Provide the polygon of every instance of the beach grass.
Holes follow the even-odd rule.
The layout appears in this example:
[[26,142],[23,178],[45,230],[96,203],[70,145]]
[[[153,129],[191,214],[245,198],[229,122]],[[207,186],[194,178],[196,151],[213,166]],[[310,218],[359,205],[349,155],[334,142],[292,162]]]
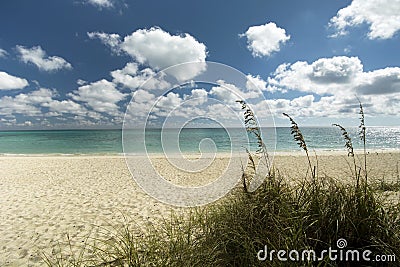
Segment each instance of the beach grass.
[[[246,179],[252,179],[248,174],[243,176],[243,183],[222,201],[206,207],[189,209],[185,214],[172,214],[159,224],[145,227],[139,235],[130,229],[130,224],[108,229],[107,239],[96,240],[95,245],[90,247],[91,258],[86,260],[82,253],[61,257],[62,251],[51,257],[45,256],[45,263],[49,266],[397,266],[400,258],[400,202],[387,202],[388,195],[400,192],[399,180],[392,183],[383,180],[378,183],[369,182],[367,178],[367,157],[364,149],[364,162],[358,166],[355,161],[351,138],[342,126],[334,124],[341,129],[347,150],[354,166],[349,165],[352,177],[332,177],[317,175],[317,166],[313,166],[304,138],[299,127],[292,117],[285,114],[290,120],[295,141],[306,152],[308,168],[305,178],[294,185],[283,178],[278,170],[272,167],[267,178],[257,190],[249,192]],[[345,239],[347,243],[345,248],[351,250],[371,250],[374,255],[391,255],[398,261],[384,263],[372,262],[331,260],[327,254],[321,254],[323,250],[337,247],[337,241]],[[314,250],[320,258],[316,260],[284,261],[279,260],[276,254],[277,250],[294,251]],[[275,255],[259,260],[257,253],[266,249],[275,251]],[[365,143],[365,129],[363,109],[360,103],[362,116],[360,136]],[[254,174],[254,160],[251,159],[250,171]],[[256,131],[253,124],[251,131]],[[257,157],[249,153],[249,157]]]
[[[400,206],[386,203],[384,198],[374,186],[363,183],[359,185],[340,182],[322,176],[311,183],[307,180],[295,187],[287,185],[276,172],[272,172],[273,178],[268,180],[253,193],[237,190],[224,201],[206,208],[193,209],[185,215],[172,215],[164,220],[160,225],[145,229],[141,235],[134,234],[128,225],[117,228],[109,228],[108,238],[96,241],[96,246],[90,248],[92,252],[91,259],[84,259],[83,252],[76,253],[75,256],[61,256],[61,252],[57,254],[58,258],[46,259],[47,266],[263,266],[267,265],[274,266],[314,266],[312,262],[281,262],[275,257],[266,263],[257,259],[257,252],[267,246],[269,250],[300,250],[312,249],[319,252],[330,247],[335,247],[337,239],[346,238],[349,249],[369,249],[375,254],[400,256]],[[346,266],[345,263],[329,261],[327,256],[319,262],[320,266]],[[399,191],[398,186],[389,189]],[[353,261],[351,266],[358,266]]]

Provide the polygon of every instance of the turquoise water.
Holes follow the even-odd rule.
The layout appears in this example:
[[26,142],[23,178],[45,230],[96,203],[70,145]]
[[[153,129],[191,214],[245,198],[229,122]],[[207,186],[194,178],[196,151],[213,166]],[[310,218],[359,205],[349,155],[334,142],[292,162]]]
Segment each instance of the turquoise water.
[[[122,130],[56,130],[54,131],[0,131],[0,154],[87,154],[122,153]],[[227,152],[232,149],[237,150],[247,146],[247,142],[240,129],[229,129],[231,136],[223,129],[219,128],[205,129],[183,128],[179,136],[179,149],[184,152],[198,152],[200,141],[208,138],[213,140],[218,152]],[[333,127],[303,127],[302,131],[310,149],[323,150],[345,150],[340,131]],[[367,148],[372,149],[400,149],[400,127],[372,127],[367,129]],[[300,150],[290,134],[290,129],[286,127],[277,127],[276,132],[276,151],[293,151]],[[160,129],[147,129],[146,134],[146,145],[149,153],[158,153],[162,152]],[[358,128],[348,128],[355,148],[363,148],[357,134]],[[264,138],[270,151],[274,148],[272,129],[265,129]],[[125,137],[138,141],[140,130],[130,130],[125,133]],[[254,138],[250,138],[250,146],[254,149],[256,145]],[[130,152],[135,152],[136,147],[129,147]],[[167,129],[165,135],[169,134]]]

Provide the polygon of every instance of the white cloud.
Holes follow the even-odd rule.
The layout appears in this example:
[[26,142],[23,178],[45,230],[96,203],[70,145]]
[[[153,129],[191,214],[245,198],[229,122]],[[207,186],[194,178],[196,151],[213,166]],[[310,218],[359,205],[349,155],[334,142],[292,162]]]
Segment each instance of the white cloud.
[[355,87],[355,91],[360,94],[367,95],[379,95],[396,93],[400,93],[400,67],[387,67],[389,68],[375,70],[375,71],[361,73],[359,76],[359,80]]
[[[85,115],[87,114],[87,110],[79,104],[69,99],[67,100],[61,100],[63,101],[54,100],[41,106],[48,107],[50,112],[54,112],[54,115],[57,116],[61,113],[66,113],[80,115]],[[48,114],[51,115],[51,114],[52,113]]]
[[72,69],[72,65],[64,59],[60,57],[56,56],[47,56],[45,51],[39,46],[34,47],[30,48],[26,48],[20,45],[16,46],[17,51],[20,55],[21,60],[25,63],[31,63],[37,66],[40,70],[47,71],[57,71],[63,69]]
[[7,126],[11,126],[16,124],[17,122],[16,118],[14,117],[12,118],[0,118],[0,122],[5,125]]
[[30,116],[40,114],[41,112],[39,108],[35,106],[25,102],[21,102],[14,98],[9,96],[5,96],[1,98],[0,99],[0,114],[4,115],[15,114],[22,114]]
[[[294,117],[304,118],[327,117],[333,117],[337,116],[344,117],[348,116],[353,117],[357,115],[358,109],[357,100],[355,96],[346,97],[344,96],[335,96],[321,97],[318,102],[313,95],[305,95],[292,99],[270,99],[260,102],[256,106],[256,110],[258,110],[257,116],[262,118],[263,117],[269,116],[269,111],[274,115],[276,119],[282,118],[282,113],[284,112],[289,114]],[[344,112],[345,108],[349,111]]]
[[81,86],[82,85],[88,84],[87,83],[87,81],[80,79],[79,78],[76,82],[77,84]]
[[305,95],[307,96],[302,96],[291,100],[291,105],[297,108],[300,108],[307,107],[311,106],[314,101],[314,96],[312,95]]
[[199,42],[189,34],[185,34],[180,36],[176,35],[174,36],[162,30],[162,29],[154,27],[148,30],[146,29],[141,29],[136,31],[130,35],[125,37],[121,46],[127,53],[133,57],[140,63],[148,63],[152,68],[161,69],[173,65],[185,62],[192,61],[204,62],[206,57],[206,49],[205,45]]
[[139,89],[133,93],[133,101],[137,103],[147,103],[151,102],[155,100],[155,95],[152,94],[142,89]]
[[224,103],[215,103],[208,106],[206,112],[205,116],[216,121],[225,127],[232,125],[232,124],[241,125],[242,121],[242,116],[243,114],[241,110],[236,110],[232,108],[236,107],[240,107],[237,102],[236,105],[227,105]]
[[57,96],[57,92],[54,90],[49,89],[45,88],[41,88],[32,92],[28,94],[20,94],[16,96],[16,98],[24,102],[43,105],[44,104],[52,101],[53,97]]
[[[207,56],[206,47],[203,43],[198,42],[195,38],[188,34],[176,35],[172,35],[159,28],[154,27],[149,29],[140,29],[125,37],[123,42],[121,44],[121,48],[138,62],[141,64],[146,64],[155,70],[160,70],[173,65],[188,62],[205,62],[206,56]],[[189,79],[203,71],[203,66],[199,69],[195,68],[186,68],[179,71],[179,73],[175,73],[175,75],[179,80]]]
[[281,46],[290,39],[290,35],[286,35],[286,30],[277,26],[274,22],[269,22],[264,25],[254,26],[249,27],[247,31],[239,36],[247,38],[248,48],[252,53],[254,57],[270,56],[274,52],[280,51]]
[[171,86],[169,83],[163,79],[163,75],[161,74],[157,75],[154,71],[149,68],[144,69],[139,71],[139,67],[137,63],[131,62],[126,64],[126,66],[122,69],[113,71],[110,73],[113,78],[114,83],[123,85],[125,87],[133,90],[138,88],[147,89],[165,89]]
[[189,101],[189,104],[195,106],[201,105],[207,102],[208,98],[208,92],[204,89],[193,89],[190,95],[184,95],[184,99],[185,101]]
[[3,58],[7,56],[8,54],[6,50],[0,48],[0,58]]
[[91,39],[99,39],[102,43],[110,48],[114,53],[119,54],[120,54],[121,50],[120,47],[121,41],[121,37],[117,34],[110,34],[102,32],[87,32],[88,37]]
[[112,1],[110,0],[86,0],[86,2],[96,7],[101,8],[112,8],[114,6]]
[[[149,29],[140,29],[127,36],[122,39],[120,35],[114,33],[110,34],[102,32],[87,32],[88,37],[92,39],[98,38],[104,44],[110,47],[113,52],[117,54],[126,53],[132,57],[135,61],[141,65],[150,67],[153,72],[175,65],[188,62],[198,62],[201,64],[194,64],[190,66],[186,65],[181,68],[177,67],[170,73],[166,72],[181,81],[187,80],[194,77],[205,70],[205,60],[207,56],[206,46],[202,43],[198,42],[194,37],[187,33],[179,35],[173,35],[157,27],[153,27]],[[126,68],[138,66],[133,63],[128,63]],[[137,68],[133,71],[129,70],[130,73],[137,72]]]
[[253,76],[249,74],[246,81],[245,88],[241,88],[234,84],[227,83],[223,80],[218,80],[217,83],[220,86],[215,86],[211,88],[209,94],[215,98],[226,103],[228,103],[236,105],[236,101],[243,98],[247,101],[250,99],[254,99],[259,98],[263,98],[263,94],[261,91],[265,83],[259,76]]
[[356,57],[350,57],[340,56],[342,57],[322,58],[310,64],[306,62],[300,61],[290,64],[284,64],[280,65],[268,80],[269,86],[273,87],[279,90],[294,90],[319,94],[338,95],[354,94],[363,95],[370,95],[374,94],[379,95],[395,93],[400,93],[400,68],[396,67],[389,67],[368,72],[364,72],[362,62]]
[[[90,125],[99,124],[103,125],[118,124],[122,121],[117,117],[107,117],[95,111],[88,110],[82,105],[70,99],[60,100],[55,99],[58,95],[56,90],[41,88],[29,93],[22,93],[15,96],[4,96],[0,98],[0,121],[7,126],[24,126],[24,123],[17,123],[14,114],[23,115],[19,120],[30,118],[31,125],[26,124],[25,126],[30,126],[34,125],[43,126],[49,126],[57,124],[68,127],[72,125]],[[45,117],[53,117],[53,121],[50,123]]]
[[245,77],[247,77],[246,88],[251,91],[255,91],[260,90],[264,91],[268,90],[267,86],[267,82],[260,77],[259,75],[255,76],[249,74]]
[[322,58],[310,64],[303,61],[299,61],[292,64],[283,64],[279,66],[268,80],[268,85],[278,90],[296,90],[306,92],[313,92],[319,94],[327,94],[350,93],[354,80],[362,71],[362,65],[360,60],[356,57],[350,57],[340,56],[342,57]]
[[[186,94],[181,97],[177,94],[172,92],[167,94],[166,96],[162,96],[158,99],[158,103],[154,107],[152,115],[156,115],[156,117],[168,117],[167,122],[167,127],[174,127],[180,125],[189,119],[200,116],[209,116],[207,111],[211,103],[209,102],[207,90],[203,89],[199,89],[197,88],[192,90],[190,94]],[[221,113],[220,116],[224,116]]]
[[182,103],[182,99],[180,98],[178,94],[171,92],[165,96],[161,96],[158,100],[155,106],[155,108],[157,108],[166,111],[172,110],[172,109],[177,107]]
[[371,115],[397,115],[400,111],[400,104],[396,101],[400,100],[400,68],[396,67],[391,67],[365,72],[361,61],[356,57],[334,57],[330,58],[321,58],[310,64],[306,62],[301,61],[290,64],[281,64],[268,80],[268,85],[280,90],[291,90],[320,95],[320,99],[316,101],[313,95],[302,96],[293,100],[283,99],[267,100],[273,110],[278,114],[282,112],[286,112],[305,117],[310,116],[317,117],[334,116],[339,117],[354,116],[358,111],[358,101],[356,96],[358,96]]
[[204,115],[207,107],[201,106],[207,102],[207,91],[203,89],[193,89],[191,93],[182,97],[178,94],[170,91],[168,94],[157,97],[153,94],[148,92],[147,90],[139,89],[133,93],[133,97],[125,118],[125,123],[129,123],[129,125],[134,125],[138,120],[142,120],[146,118],[153,120],[153,123],[157,123],[161,117],[167,117],[175,123],[176,119],[189,118],[196,115]]
[[216,86],[212,87],[209,93],[212,96],[216,99],[224,103],[228,103],[233,104],[236,100],[240,99],[240,96],[236,93],[240,91],[239,90],[235,85],[227,83],[226,82],[221,80],[222,81],[217,81],[220,86]]
[[347,34],[348,33],[347,29],[365,23],[370,24],[368,36],[371,39],[388,39],[393,37],[400,29],[400,0],[353,0],[351,4],[348,6],[339,10],[336,16],[330,20],[330,26],[334,27],[337,31],[333,36],[334,37]]
[[4,90],[21,89],[27,86],[28,85],[28,81],[25,79],[14,76],[11,75],[5,72],[0,71],[0,90]]
[[143,89],[139,89],[132,94],[132,99],[126,111],[125,118],[125,123],[135,125],[136,120],[142,120],[147,116],[149,111],[152,107],[155,102],[156,98],[156,96]]
[[29,116],[34,116],[42,114],[40,107],[41,105],[45,105],[53,100],[52,99],[57,93],[53,90],[43,88],[38,89],[30,93],[26,94],[21,93],[13,97],[9,96],[3,96],[0,100],[0,114],[4,115],[11,114],[21,114]]
[[333,83],[340,84],[351,82],[352,78],[363,70],[363,67],[360,60],[356,57],[352,57],[338,56],[340,57],[327,58],[323,58],[319,59],[311,64],[311,71],[309,75],[310,80],[316,83],[321,84]]
[[175,67],[173,73],[167,73],[177,78],[178,80],[183,81],[194,77],[205,70],[205,60],[207,56],[206,46],[202,43],[197,41],[194,37],[187,33],[179,35],[173,35],[157,27],[153,27],[149,29],[140,29],[127,36],[122,39],[120,35],[116,34],[109,34],[101,32],[87,32],[88,37],[92,39],[98,38],[104,44],[110,47],[113,52],[117,54],[124,52],[131,56],[135,61],[141,65],[150,67],[152,71],[157,71],[175,65],[188,62],[197,62],[201,63],[189,66],[187,65],[181,68]]
[[[287,99],[270,99],[266,101],[275,117],[280,119],[283,111],[296,117],[301,117],[306,119],[315,118],[324,118],[328,117],[335,118],[347,118],[356,119],[359,111],[358,101],[355,95],[347,95],[323,96],[317,102],[313,95],[306,95],[291,100]],[[359,97],[364,106],[364,110],[368,121],[369,116],[398,116],[400,109],[400,93],[392,95],[368,96]],[[260,105],[265,105],[265,103],[260,103]]]
[[80,87],[76,90],[68,94],[73,100],[83,102],[87,104],[87,106],[91,107],[94,111],[108,113],[106,114],[117,116],[121,116],[117,103],[125,99],[127,95],[122,93],[115,88],[115,84],[104,79]]

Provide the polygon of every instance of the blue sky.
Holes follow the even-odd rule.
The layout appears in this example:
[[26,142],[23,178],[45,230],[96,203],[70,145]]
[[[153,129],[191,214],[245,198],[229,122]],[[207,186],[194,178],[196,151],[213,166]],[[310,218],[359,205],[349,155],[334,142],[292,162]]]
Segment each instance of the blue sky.
[[[281,116],[282,112],[291,113],[302,125],[329,125],[335,121],[346,125],[357,124],[357,97],[364,103],[368,124],[373,125],[399,125],[400,97],[400,56],[399,50],[400,0],[308,1],[229,1],[164,1],[83,0],[65,1],[33,1],[7,0],[0,3],[0,129],[83,128],[117,128],[121,126],[126,106],[133,94],[133,102],[143,109],[154,104],[156,94],[151,91],[159,88],[141,88],[140,84],[164,67],[189,61],[216,61],[233,67],[246,74],[266,98],[265,103],[258,103],[260,108],[268,104],[278,125],[286,125],[287,121]],[[157,108],[153,115],[161,121],[171,106],[178,106],[191,97],[217,99],[223,103],[230,102],[224,90],[230,89],[222,79],[213,87],[197,88],[192,95],[176,92],[162,96],[164,105]],[[192,114],[182,109],[183,117],[205,116],[211,112],[206,101],[197,101],[199,110]]]

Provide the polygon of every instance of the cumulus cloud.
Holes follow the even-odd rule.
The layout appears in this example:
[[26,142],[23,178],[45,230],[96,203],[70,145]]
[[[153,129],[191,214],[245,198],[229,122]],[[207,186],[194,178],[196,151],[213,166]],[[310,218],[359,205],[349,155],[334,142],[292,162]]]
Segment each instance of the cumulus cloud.
[[[84,107],[77,103],[69,99],[60,101],[55,99],[58,95],[56,90],[49,89],[45,88],[41,88],[28,93],[21,93],[15,96],[3,96],[0,100],[0,114],[4,115],[7,114],[21,114],[25,116],[59,116],[66,113],[70,114],[79,115],[88,115],[89,113]],[[43,107],[48,108],[48,113],[43,108]]]
[[349,57],[341,56],[339,57],[327,58],[323,58],[319,59],[311,64],[311,71],[309,75],[310,80],[316,83],[324,84],[331,83],[341,84],[350,82],[353,77],[364,70],[360,60],[356,57]]
[[[81,104],[76,102],[71,99],[57,100],[56,97],[59,97],[57,91],[53,89],[42,88],[26,93],[21,93],[14,96],[4,96],[0,98],[0,122],[8,126],[24,126],[24,122],[20,120],[30,121],[33,123],[27,126],[48,126],[61,125],[62,127],[67,126],[103,125],[117,124],[121,122],[120,117],[106,116],[94,110],[89,110]],[[51,123],[46,119],[52,116],[52,121]],[[22,116],[17,120],[15,119],[15,115]]]
[[180,105],[182,101],[182,100],[178,94],[171,92],[165,96],[161,96],[158,100],[155,106],[157,108],[164,110],[170,110]]
[[81,86],[76,90],[68,94],[73,100],[83,102],[89,107],[93,109],[94,111],[106,113],[110,115],[118,116],[121,115],[117,103],[125,99],[127,95],[122,93],[115,88],[115,84],[104,79],[85,85]]
[[[188,62],[205,62],[207,54],[206,47],[203,43],[198,42],[194,37],[189,34],[173,35],[157,27],[153,27],[149,29],[140,29],[125,37],[123,42],[121,44],[121,48],[138,62],[141,64],[146,64],[157,71],[173,65]],[[177,78],[182,80],[192,78],[204,69],[186,68],[179,73],[174,73]]]
[[224,103],[231,103],[229,104],[235,103],[236,100],[240,99],[240,96],[236,93],[240,91],[239,90],[235,85],[224,82],[226,81],[222,80],[218,81],[219,86],[213,86],[209,92],[210,96],[211,96]]
[[358,74],[362,72],[362,65],[360,60],[356,57],[350,57],[340,56],[342,57],[322,58],[310,64],[304,61],[299,61],[292,64],[283,64],[279,66],[268,80],[268,84],[278,90],[286,89],[307,92],[311,92],[319,94],[336,94],[340,92],[345,92],[349,93],[350,86]]
[[197,89],[197,88],[192,90],[190,95],[184,95],[184,100],[187,101],[188,101],[189,105],[196,106],[202,105],[203,104],[207,102],[208,98],[208,92],[204,89]]
[[[282,113],[284,112],[298,118],[310,118],[333,117],[354,117],[358,112],[358,99],[354,96],[323,96],[318,101],[314,95],[307,94],[307,95],[296,97],[292,99],[278,98],[280,99],[267,99],[256,104],[256,108],[259,112],[257,113],[258,117],[264,117],[269,116],[270,111],[276,119],[282,118]],[[364,98],[362,100],[365,105],[363,106],[368,106],[370,102],[370,99]],[[371,111],[369,106],[368,111],[369,113]]]
[[127,53],[133,57],[140,63],[148,63],[152,68],[160,69],[177,64],[190,61],[205,61],[206,55],[206,48],[204,44],[200,43],[189,34],[185,34],[181,36],[174,36],[162,30],[162,29],[154,27],[148,30],[144,29],[138,30],[130,35],[125,37],[121,46]]
[[76,82],[77,84],[81,86],[82,85],[88,84],[87,83],[87,81],[80,79],[79,78]]
[[85,2],[99,8],[112,8],[114,6],[112,1],[110,0],[86,0]]
[[[309,118],[322,118],[326,117],[343,118],[349,118],[354,119],[359,110],[358,100],[355,95],[345,95],[323,96],[318,100],[312,95],[305,95],[291,100],[289,99],[269,99],[266,101],[275,117],[275,118],[280,118],[283,111],[296,117]],[[360,98],[365,110],[367,116],[398,116],[400,109],[400,93],[391,95],[369,96],[361,96]],[[266,103],[260,103],[260,105],[266,105]]]
[[5,72],[0,71],[0,90],[4,90],[21,89],[27,86],[28,85],[28,81],[25,79],[14,76],[11,75]]
[[6,50],[0,48],[0,58],[3,58],[7,56],[8,54]]
[[[257,117],[264,118],[270,118],[272,112],[276,119],[281,117],[282,112],[286,112],[296,117],[303,118],[320,118],[324,117],[347,118],[353,118],[358,111],[357,95],[368,109],[368,115],[396,115],[400,110],[399,70],[395,68],[388,68],[364,73],[361,61],[354,57],[335,57],[333,58],[322,58],[311,63],[299,62],[282,65],[275,73],[281,75],[278,80],[276,75],[271,76],[268,82],[275,81],[274,85],[277,89],[294,90],[301,95],[294,98],[287,94],[287,98],[270,99],[266,100],[257,96],[252,100],[252,105],[257,111]],[[132,120],[146,117],[149,110],[153,123],[159,121],[160,117],[172,117],[178,121],[199,116],[205,116],[223,121],[227,123],[237,123],[241,115],[240,106],[235,102],[239,97],[238,91],[243,96],[248,97],[252,93],[261,89],[268,90],[269,84],[258,76],[248,75],[248,82],[244,88],[240,90],[240,86],[220,80],[208,90],[201,88],[193,88],[191,92],[180,95],[174,92],[161,96],[157,101],[157,97],[147,90],[140,89],[133,93],[132,116]],[[254,84],[249,82],[254,79]],[[151,106],[158,101],[157,105]]]
[[189,118],[192,116],[201,114],[204,115],[206,108],[202,106],[208,100],[207,96],[208,94],[206,90],[202,89],[193,89],[190,94],[186,94],[182,96],[174,92],[169,92],[168,94],[157,97],[153,94],[149,93],[147,90],[139,89],[133,93],[133,97],[126,115],[126,122],[134,124],[135,121],[147,118],[151,119],[153,123],[157,123],[160,117],[165,117],[174,118],[173,121],[178,118]]
[[21,114],[29,116],[33,116],[37,115],[42,114],[40,106],[45,104],[51,102],[53,97],[56,95],[56,91],[44,88],[39,89],[26,94],[21,93],[13,97],[9,96],[3,96],[0,100],[0,114],[4,115],[11,114]]
[[[153,27],[149,29],[140,29],[127,36],[122,39],[118,34],[110,34],[99,32],[87,32],[89,38],[93,39],[98,38],[104,44],[110,47],[113,52],[119,54],[123,52],[129,55],[139,64],[143,66],[148,66],[151,70],[156,71],[175,65],[187,62],[200,62],[198,64],[181,68],[175,68],[174,73],[169,73],[181,81],[192,78],[204,71],[205,67],[204,63],[207,56],[206,46],[187,33],[179,35],[173,35],[157,27]],[[134,67],[133,63],[132,65],[126,67]]]
[[249,74],[245,77],[247,78],[246,84],[246,88],[251,91],[255,91],[260,90],[264,91],[268,90],[267,86],[267,82],[260,77],[259,75],[255,76]]
[[45,88],[41,88],[32,92],[28,94],[20,94],[15,97],[20,100],[22,101],[20,102],[25,102],[33,104],[38,104],[43,105],[43,104],[51,102],[53,98],[58,94],[55,90]]
[[[357,111],[358,108],[356,95],[359,97],[371,115],[396,115],[400,110],[400,106],[397,101],[400,97],[400,68],[396,67],[390,67],[364,72],[362,62],[356,57],[334,57],[330,58],[322,58],[310,63],[299,61],[292,64],[283,64],[277,68],[268,80],[268,86],[273,87],[277,90],[291,90],[303,92],[308,95],[293,99],[269,99],[268,102],[277,115],[282,112],[289,112],[297,116],[303,116],[324,117],[328,116],[345,117],[349,115],[353,116]],[[320,95],[318,102],[314,95]]]
[[110,48],[112,52],[117,53],[115,54],[120,54],[121,52],[120,46],[121,42],[121,38],[118,34],[112,33],[114,34],[110,34],[102,32],[87,32],[88,37],[91,39],[99,39],[102,43]]
[[[266,115],[269,110],[276,116],[280,116],[283,112],[288,113],[294,116],[298,117],[311,116],[316,115],[315,108],[317,102],[314,102],[315,99],[313,95],[306,95],[302,96],[292,99],[269,99],[261,102],[257,104],[258,110],[264,110],[266,114],[264,116]],[[259,116],[264,114],[258,114]]]
[[336,33],[331,37],[335,37],[348,34],[348,28],[360,25],[366,22],[369,26],[369,30],[368,37],[371,39],[388,39],[393,37],[400,29],[400,0],[353,0],[351,4],[348,6],[339,10],[336,16],[330,20],[330,26],[336,28]]
[[150,93],[147,90],[139,89],[132,94],[132,99],[126,111],[125,117],[125,121],[126,125],[131,124],[134,126],[136,121],[141,120],[142,123],[143,121],[148,114],[149,110],[153,107],[153,105],[156,101],[156,97],[154,94]]
[[256,57],[270,56],[274,52],[280,51],[281,46],[285,43],[290,39],[290,35],[287,35],[285,29],[280,28],[274,22],[269,22],[264,25],[254,26],[249,27],[247,31],[239,36],[246,37],[248,45],[247,48],[251,51],[253,56]]
[[58,116],[60,114],[66,113],[80,115],[85,115],[89,112],[84,107],[77,103],[69,99],[67,100],[63,100],[61,101],[57,100],[49,101],[41,106],[48,107],[50,112],[54,112],[55,113],[50,113],[50,115]]
[[353,57],[339,56],[341,57],[323,58],[319,59],[310,64],[303,61],[299,61],[292,64],[283,64],[279,66],[268,80],[269,85],[277,90],[294,90],[311,93],[332,95],[359,94],[359,95],[400,93],[400,68],[394,67],[389,67],[368,72],[364,72],[362,64],[358,57]]
[[72,65],[64,59],[58,56],[47,56],[46,52],[39,46],[36,46],[31,48],[27,48],[23,46],[16,46],[17,51],[20,55],[20,59],[25,63],[31,63],[38,67],[41,71],[57,71],[63,69],[72,69]]
[[165,89],[170,87],[170,83],[169,83],[163,79],[163,73],[157,74],[151,69],[147,68],[143,69],[139,71],[139,67],[137,63],[131,62],[126,64],[126,65],[123,69],[115,70],[110,73],[113,78],[113,82],[117,84],[121,84],[123,87],[128,88],[132,90],[139,88],[146,89]]
[[133,95],[133,101],[137,103],[147,103],[151,102],[155,100],[155,95],[152,94],[147,91],[143,90],[144,89],[140,89],[136,91],[135,91]]
[[380,95],[396,93],[400,93],[400,67],[387,67],[389,68],[381,69],[377,70],[360,74],[359,81],[355,88],[356,92],[365,95],[375,95],[379,94]]
[[226,104],[228,104],[234,108],[239,107],[236,102],[238,100],[243,99],[247,101],[251,99],[251,102],[257,101],[263,97],[262,89],[261,87],[265,85],[263,80],[258,76],[253,76],[249,74],[244,88],[239,85],[229,83],[223,80],[219,80],[216,82],[219,86],[213,86],[209,92],[209,95],[218,100]]
[[134,93],[132,102],[127,113],[126,122],[131,123],[139,119],[143,119],[145,117],[150,116],[153,118],[164,117],[169,116],[171,111],[180,106],[183,100],[177,93],[170,92],[166,95],[162,95],[156,98],[156,96],[144,90],[140,89]]

